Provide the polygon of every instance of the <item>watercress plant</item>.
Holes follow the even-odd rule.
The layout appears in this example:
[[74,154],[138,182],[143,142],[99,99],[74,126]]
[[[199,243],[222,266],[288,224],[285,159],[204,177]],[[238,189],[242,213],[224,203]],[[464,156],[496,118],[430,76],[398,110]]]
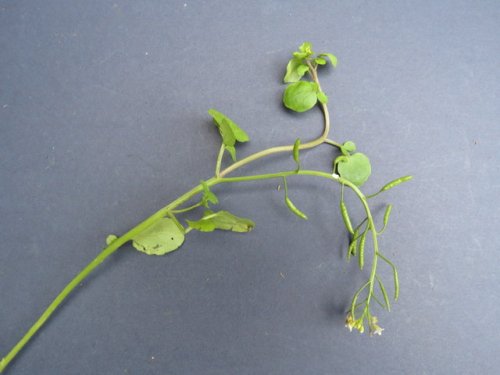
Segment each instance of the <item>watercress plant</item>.
[[[314,54],[311,44],[306,42],[301,45],[287,65],[284,81],[287,85],[283,97],[284,106],[295,112],[309,111],[318,104],[324,116],[324,129],[320,136],[307,142],[297,139],[294,144],[269,148],[238,160],[236,152],[237,143],[249,142],[249,136],[229,117],[214,109],[208,111],[220,133],[221,145],[215,164],[214,176],[201,182],[121,236],[110,234],[106,239],[106,248],[91,262],[66,286],[21,339],[0,362],[1,373],[49,318],[56,309],[87,276],[108,257],[128,242],[139,251],[149,255],[164,255],[179,248],[190,231],[212,232],[217,229],[238,232],[250,232],[254,227],[254,221],[214,207],[220,203],[213,189],[219,184],[242,183],[249,181],[276,179],[283,181],[285,206],[298,217],[306,221],[308,217],[291,201],[287,181],[298,176],[308,176],[327,179],[340,188],[339,211],[350,237],[346,258],[358,257],[359,269],[363,269],[365,265],[365,247],[368,240],[372,241],[371,267],[368,278],[355,292],[347,312],[346,327],[351,331],[355,329],[362,333],[367,325],[371,334],[381,334],[383,329],[378,325],[378,318],[372,314],[373,301],[389,311],[391,307],[389,294],[378,271],[378,260],[385,262],[392,269],[393,289],[393,299],[397,301],[399,293],[398,273],[395,265],[380,251],[379,238],[387,226],[393,205],[387,205],[383,219],[383,229],[378,229],[369,204],[370,199],[406,181],[410,180],[412,176],[404,176],[386,184],[374,194],[366,195],[360,190],[371,174],[371,166],[368,156],[356,151],[356,145],[351,141],[340,143],[329,138],[330,128],[330,118],[327,105],[328,97],[322,89],[318,77],[318,68],[328,63],[337,66],[337,58],[331,53]],[[234,171],[255,161],[279,153],[291,153],[296,164],[294,169],[265,174],[253,175],[230,176]],[[330,145],[339,149],[341,155],[332,160],[331,170],[310,170],[301,168],[300,152],[322,145]],[[350,189],[358,198],[364,209],[365,217],[357,223],[353,221],[344,198],[345,189]],[[196,210],[200,211],[198,220],[183,220],[183,214]],[[233,162],[223,170],[222,163],[227,153]]]

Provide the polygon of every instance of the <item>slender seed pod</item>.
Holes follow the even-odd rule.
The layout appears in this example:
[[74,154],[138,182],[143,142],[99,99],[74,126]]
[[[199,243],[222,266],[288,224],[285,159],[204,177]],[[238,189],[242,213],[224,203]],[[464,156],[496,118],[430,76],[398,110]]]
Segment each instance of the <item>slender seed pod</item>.
[[383,224],[384,222],[384,227],[386,227],[388,223],[389,217],[392,210],[392,206],[390,203],[386,208],[386,210],[384,215]]
[[395,291],[394,292],[394,300],[396,300],[397,301],[399,297],[399,281],[397,269],[394,266],[393,268],[394,286]]
[[305,220],[309,219],[308,218],[303,212],[298,209],[288,197],[289,196],[285,196],[285,202],[288,208],[297,216]]
[[384,300],[387,310],[390,311],[390,301],[387,292],[383,283],[381,279],[377,276],[377,280],[381,291],[383,295]]
[[382,234],[385,230],[388,224],[389,219],[392,209],[392,205],[390,204],[386,206],[386,209],[384,214],[383,223],[383,227],[379,234]]
[[362,270],[364,266],[364,254],[366,239],[367,234],[369,230],[367,229],[366,229],[361,236],[360,240],[359,249],[359,253],[358,258],[359,268]]
[[412,176],[405,176],[400,178],[399,178],[388,183],[389,184],[384,185],[380,191],[386,191],[404,182],[408,181],[412,179]]
[[344,203],[343,198],[340,202],[340,209],[345,226],[348,231],[352,234],[354,234],[354,232],[349,216],[345,202]]

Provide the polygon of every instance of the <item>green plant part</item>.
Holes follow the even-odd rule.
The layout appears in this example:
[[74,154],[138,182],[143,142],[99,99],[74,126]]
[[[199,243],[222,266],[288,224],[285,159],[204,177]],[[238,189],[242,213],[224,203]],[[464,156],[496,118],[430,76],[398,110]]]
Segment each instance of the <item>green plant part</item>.
[[361,153],[356,153],[351,155],[344,155],[340,156],[336,159],[335,163],[337,167],[338,174],[342,177],[349,180],[357,186],[362,186],[367,180],[371,174],[371,165],[369,160],[367,156]]
[[[0,362],[0,373],[4,370],[80,283],[105,260],[129,242],[142,253],[149,255],[164,255],[179,248],[185,241],[188,234],[194,231],[207,232],[222,230],[244,233],[250,232],[256,226],[252,220],[237,216],[225,210],[214,210],[209,206],[220,204],[214,190],[219,184],[243,184],[250,181],[283,179],[286,207],[299,218],[307,219],[306,215],[294,205],[289,196],[287,179],[304,178],[320,178],[340,187],[339,213],[351,238],[346,257],[358,257],[359,266],[362,270],[369,263],[370,269],[367,279],[354,293],[346,319],[346,327],[363,333],[367,325],[372,335],[381,333],[383,329],[378,324],[378,318],[372,314],[373,301],[389,311],[390,307],[389,294],[378,271],[379,259],[390,267],[394,284],[393,299],[398,300],[400,289],[397,268],[380,250],[379,237],[387,227],[392,206],[388,204],[384,217],[382,230],[377,230],[368,199],[411,179],[411,175],[402,177],[385,185],[374,194],[367,196],[360,189],[372,172],[368,157],[356,151],[356,145],[351,141],[341,143],[329,138],[330,120],[327,95],[322,90],[318,76],[318,68],[326,66],[328,61],[335,67],[338,59],[331,53],[314,54],[311,43],[306,42],[301,45],[288,63],[284,80],[288,85],[284,91],[283,102],[286,107],[297,112],[303,112],[318,106],[323,115],[324,125],[322,134],[304,142],[298,139],[292,144],[271,147],[247,156],[237,161],[236,154],[236,144],[249,141],[248,134],[226,115],[214,109],[210,109],[209,113],[219,131],[222,140],[215,164],[213,177],[205,179],[131,229],[120,236],[112,234],[106,237],[106,247],[65,286],[33,325]],[[276,171],[271,173],[229,176],[244,166],[276,154],[292,155],[296,165],[292,170]],[[304,169],[300,159],[300,153],[324,145],[335,146],[342,154],[328,162],[329,167],[333,164],[333,171]],[[359,221],[348,213],[343,190],[348,190],[360,202],[365,216]],[[199,220],[187,220],[183,215],[201,209]],[[226,150],[232,161],[224,169],[222,165]],[[366,250],[372,248],[370,260]],[[370,247],[365,246],[368,240],[372,242]]]
[[162,255],[175,250],[181,246],[184,241],[184,233],[172,219],[168,218],[163,218],[156,222],[143,231],[137,234],[133,239],[132,245],[136,249],[149,255]]
[[255,226],[254,222],[248,219],[236,216],[226,211],[213,212],[207,209],[204,213],[202,218],[197,221],[186,220],[190,228],[198,230],[202,232],[213,232],[215,229],[232,231],[237,232],[250,232]]

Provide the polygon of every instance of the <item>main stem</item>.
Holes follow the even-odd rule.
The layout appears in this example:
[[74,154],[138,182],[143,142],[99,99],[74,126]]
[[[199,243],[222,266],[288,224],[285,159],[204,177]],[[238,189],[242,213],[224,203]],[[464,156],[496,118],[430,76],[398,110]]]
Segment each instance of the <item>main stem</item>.
[[[0,362],[0,373],[2,373],[9,364],[51,316],[58,307],[79,284],[98,266],[122,246],[150,226],[176,208],[204,190],[200,184],[167,205],[111,243],[75,277],[66,286],[52,302],[38,319],[20,340]],[[254,161],[273,154],[293,151],[293,145],[272,147],[250,155],[220,171],[221,161],[224,150],[222,146],[217,157],[215,176],[205,181],[208,186],[212,186],[221,183],[251,181],[267,179],[293,175],[312,175],[334,179],[338,179],[327,173],[316,171],[294,171],[263,175],[227,178],[226,175]],[[324,129],[322,134],[317,138],[308,142],[301,144],[300,150],[310,149],[321,145],[328,137],[330,129],[330,119],[328,109],[325,104],[320,103],[324,116]],[[311,66],[310,73],[313,80],[319,85],[316,69]]]

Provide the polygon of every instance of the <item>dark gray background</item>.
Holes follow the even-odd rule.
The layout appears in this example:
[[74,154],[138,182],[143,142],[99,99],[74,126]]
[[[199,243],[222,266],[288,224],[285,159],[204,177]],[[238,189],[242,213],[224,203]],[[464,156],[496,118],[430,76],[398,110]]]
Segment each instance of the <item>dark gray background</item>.
[[[165,257],[148,257],[127,246],[109,260],[79,288],[11,365],[10,374],[495,374],[500,364],[499,234],[499,107],[500,5],[499,1],[282,1],[60,1],[0,1],[0,281],[0,354],[6,354],[60,290],[85,265],[98,254],[108,233],[122,233],[212,173],[220,139],[206,112],[212,106],[226,113],[249,132],[252,142],[238,149],[240,157],[270,146],[318,136],[321,130],[321,112],[294,115],[281,108],[282,78],[289,56],[302,41],[312,41],[317,50],[333,52],[340,58],[337,70],[326,68],[320,76],[331,102],[334,139],[354,141],[372,159],[373,175],[364,188],[368,193],[400,175],[413,174],[416,179],[376,200],[374,207],[379,216],[386,201],[395,204],[390,225],[380,245],[400,269],[401,297],[390,314],[374,308],[385,330],[381,338],[349,332],[344,326],[345,313],[352,294],[368,275],[342,257],[347,240],[337,208],[339,191],[321,180],[298,178],[289,182],[294,201],[311,219],[305,223],[288,212],[274,181],[216,188],[222,207],[257,221],[252,233],[190,233],[182,249]],[[302,155],[306,167],[328,169],[334,152],[327,147]],[[290,155],[282,155],[244,170],[248,173],[294,168]],[[362,213],[349,195],[354,217]],[[390,286],[390,271],[380,267]]]

